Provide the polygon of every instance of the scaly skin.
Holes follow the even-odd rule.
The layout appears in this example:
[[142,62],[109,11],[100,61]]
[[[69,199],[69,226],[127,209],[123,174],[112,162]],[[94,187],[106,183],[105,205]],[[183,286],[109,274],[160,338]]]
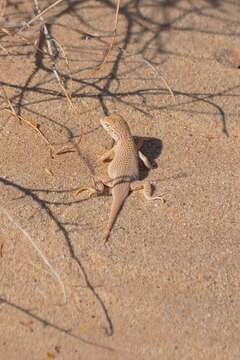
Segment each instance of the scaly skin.
[[112,189],[113,200],[110,215],[108,222],[105,240],[107,241],[117,216],[130,190],[130,183],[135,180],[139,179],[138,152],[127,122],[118,114],[114,114],[104,118],[101,122],[103,127],[115,141],[117,143],[114,147],[114,157],[108,167],[108,171],[109,179],[117,182]]
[[110,187],[113,198],[110,215],[107,226],[107,230],[105,236],[105,242],[107,242],[112,228],[116,220],[118,214],[124,202],[130,191],[139,190],[143,189],[145,198],[149,200],[159,199],[163,200],[162,196],[151,197],[151,183],[144,181],[139,181],[139,158],[142,160],[147,168],[151,168],[151,165],[148,159],[140,151],[135,143],[128,125],[126,121],[118,114],[115,113],[110,116],[108,116],[101,120],[101,124],[103,127],[115,141],[115,144],[113,148],[105,153],[100,159],[102,161],[112,159],[108,167],[108,178],[103,180],[104,179],[97,178],[93,188],[89,187],[83,187],[77,192],[79,193],[88,189],[90,196],[104,192],[104,186]]

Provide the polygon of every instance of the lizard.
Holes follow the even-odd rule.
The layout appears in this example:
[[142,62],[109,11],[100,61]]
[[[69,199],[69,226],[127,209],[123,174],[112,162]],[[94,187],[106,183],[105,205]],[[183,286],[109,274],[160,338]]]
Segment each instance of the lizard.
[[105,129],[115,142],[115,145],[109,150],[104,153],[97,161],[100,162],[110,161],[108,168],[108,175],[106,178],[96,177],[93,180],[93,187],[81,187],[77,192],[77,194],[87,190],[89,193],[89,198],[94,195],[103,194],[106,188],[110,189],[113,198],[110,215],[108,221],[105,237],[105,243],[108,241],[111,230],[116,220],[118,214],[122,207],[125,200],[131,191],[139,190],[143,190],[144,197],[148,200],[153,200],[160,199],[164,201],[162,195],[158,196],[152,196],[152,184],[148,181],[145,180],[139,181],[139,157],[148,169],[152,169],[152,165],[148,159],[140,150],[142,143],[140,145],[136,145],[128,124],[122,116],[117,113],[113,113],[112,115],[106,116],[100,120],[101,126]]

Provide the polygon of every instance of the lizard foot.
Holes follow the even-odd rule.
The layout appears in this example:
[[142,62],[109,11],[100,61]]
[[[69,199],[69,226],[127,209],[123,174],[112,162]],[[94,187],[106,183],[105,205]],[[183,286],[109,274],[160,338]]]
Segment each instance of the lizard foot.
[[143,190],[144,197],[148,200],[161,200],[164,204],[166,201],[163,196],[166,195],[164,194],[166,193],[155,196],[152,196],[152,185],[150,182],[146,181],[135,181],[131,183],[131,190],[134,191],[139,190]]
[[89,198],[93,197],[92,196],[97,194],[97,190],[95,188],[89,187],[84,186],[84,187],[79,188],[75,193],[75,196],[78,196],[81,192],[88,191],[89,193]]
[[95,177],[92,178],[93,187],[84,186],[78,189],[75,193],[76,197],[77,196],[82,192],[87,191],[89,192],[89,198],[93,197],[91,196],[102,194],[104,191],[104,184],[100,178],[95,176]]

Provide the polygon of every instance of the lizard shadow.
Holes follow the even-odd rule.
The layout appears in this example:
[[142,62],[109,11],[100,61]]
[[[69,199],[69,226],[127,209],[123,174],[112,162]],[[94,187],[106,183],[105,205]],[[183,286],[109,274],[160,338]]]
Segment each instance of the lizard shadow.
[[[160,155],[162,151],[163,145],[161,139],[160,139],[153,137],[145,137],[143,138],[138,136],[134,136],[134,141],[139,142],[144,141],[142,146],[141,147],[141,152],[148,158],[152,165],[153,169],[158,167],[156,160]],[[148,175],[150,169],[146,168],[146,167],[140,159],[139,163],[140,175],[140,180],[141,180],[145,179]]]

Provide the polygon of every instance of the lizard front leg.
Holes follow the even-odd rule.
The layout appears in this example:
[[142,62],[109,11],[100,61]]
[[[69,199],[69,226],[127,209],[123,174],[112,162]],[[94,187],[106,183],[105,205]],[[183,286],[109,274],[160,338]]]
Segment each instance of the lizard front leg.
[[146,168],[150,169],[154,168],[153,167],[151,163],[147,157],[146,157],[139,149],[138,154],[140,158],[143,162],[146,167]]
[[165,203],[165,199],[163,197],[164,194],[156,196],[152,196],[152,185],[150,182],[146,181],[140,181],[139,180],[131,182],[130,187],[131,191],[143,190],[144,197],[148,200],[160,200]]
[[113,159],[115,150],[115,146],[113,147],[109,150],[108,150],[102,155],[97,159],[97,163],[109,161],[108,160],[112,161],[111,160]]

